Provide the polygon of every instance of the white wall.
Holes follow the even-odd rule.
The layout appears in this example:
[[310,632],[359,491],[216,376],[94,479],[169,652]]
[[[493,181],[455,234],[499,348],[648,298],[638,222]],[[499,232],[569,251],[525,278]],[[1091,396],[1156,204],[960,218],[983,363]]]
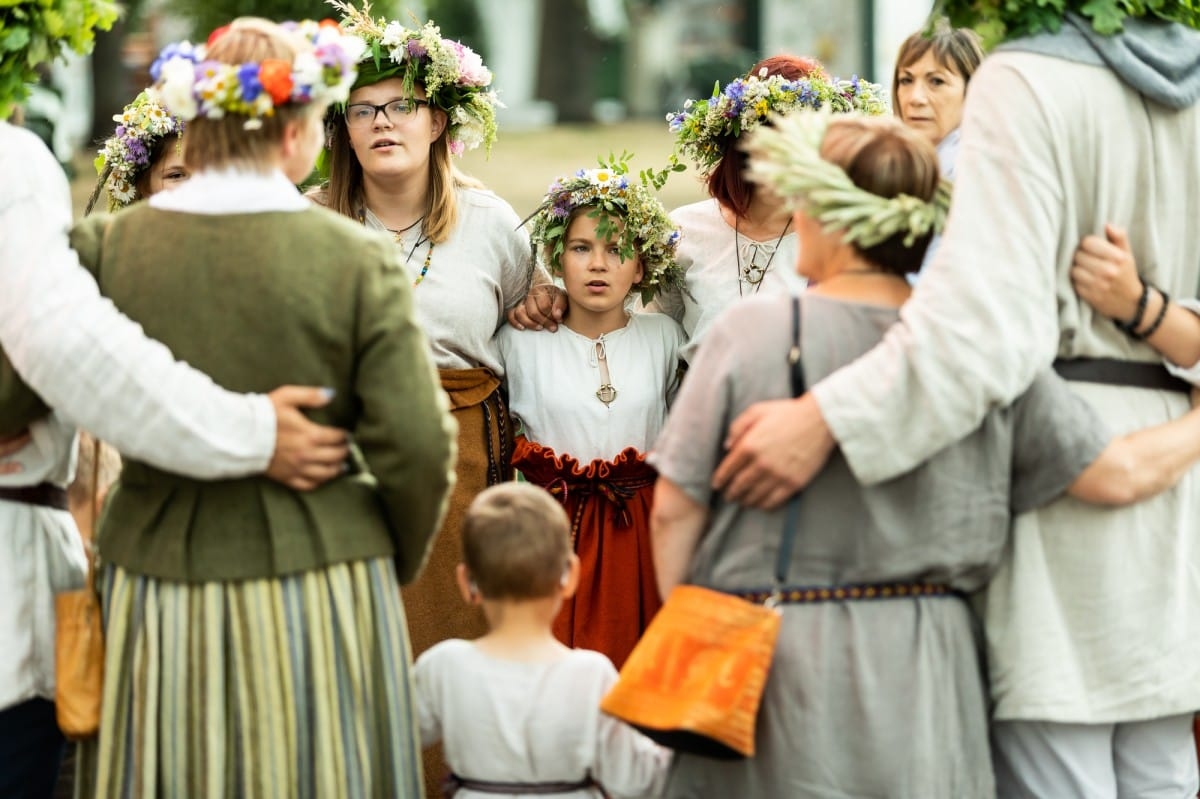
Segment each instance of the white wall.
[[932,0],[875,0],[875,31],[874,56],[877,74],[872,78],[891,93],[891,79],[896,55],[900,45],[908,36],[922,28],[926,22],[932,7]]

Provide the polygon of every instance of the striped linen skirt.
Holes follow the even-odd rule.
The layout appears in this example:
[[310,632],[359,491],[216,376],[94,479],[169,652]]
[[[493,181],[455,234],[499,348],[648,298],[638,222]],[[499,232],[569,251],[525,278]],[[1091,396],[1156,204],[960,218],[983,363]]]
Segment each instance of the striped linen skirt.
[[95,797],[185,797],[197,799],[420,797],[423,780],[405,618],[393,566],[387,558],[339,564],[282,578],[230,582],[182,583],[135,575],[110,565],[105,572],[106,659],[101,727],[94,763]]

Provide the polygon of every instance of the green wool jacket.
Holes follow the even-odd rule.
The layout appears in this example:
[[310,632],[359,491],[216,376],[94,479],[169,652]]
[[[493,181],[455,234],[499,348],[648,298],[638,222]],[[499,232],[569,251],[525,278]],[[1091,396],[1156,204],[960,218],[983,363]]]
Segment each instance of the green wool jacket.
[[[232,391],[266,393],[283,384],[326,386],[337,391],[331,404],[309,414],[316,421],[352,430],[367,471],[343,476],[312,492],[295,492],[263,476],[206,483],[128,460],[107,504],[98,532],[102,557],[132,572],[169,580],[202,581],[270,578],[354,560],[393,555],[401,583],[417,575],[442,517],[453,478],[456,428],[413,312],[412,292],[397,249],[388,241],[325,209],[211,216],[162,211],[143,203],[116,216],[98,215],[81,222],[72,233],[72,244],[106,296],[177,356]],[[29,409],[33,405],[9,374],[0,384],[11,396],[0,395],[0,405]]]

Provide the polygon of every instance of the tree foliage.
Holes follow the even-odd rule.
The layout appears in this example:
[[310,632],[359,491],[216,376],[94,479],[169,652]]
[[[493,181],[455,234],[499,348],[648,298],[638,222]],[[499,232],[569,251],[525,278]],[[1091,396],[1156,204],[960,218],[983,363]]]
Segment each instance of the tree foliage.
[[[214,29],[239,16],[256,16],[278,21],[309,19],[340,18],[340,13],[323,0],[168,0],[168,8],[193,23],[193,39],[203,40]],[[373,13],[391,16],[400,13],[400,2],[396,0],[392,2],[376,2],[372,4]]]
[[1058,32],[1066,13],[1073,12],[1089,20],[1098,34],[1109,35],[1120,33],[1127,17],[1154,17],[1200,30],[1200,0],[938,0],[935,11],[947,17],[954,27],[971,27],[980,34],[987,48],[1004,41],[1043,32]]

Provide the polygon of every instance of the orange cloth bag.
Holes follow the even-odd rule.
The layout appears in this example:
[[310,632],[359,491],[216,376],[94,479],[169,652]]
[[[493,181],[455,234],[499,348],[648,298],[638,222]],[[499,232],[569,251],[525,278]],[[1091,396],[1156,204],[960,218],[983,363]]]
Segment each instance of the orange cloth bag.
[[55,705],[58,725],[68,740],[81,740],[95,736],[99,728],[103,676],[104,646],[100,600],[95,590],[94,563],[90,564],[86,587],[80,590],[60,593],[56,597],[56,669]]
[[[101,602],[95,586],[96,559],[94,545],[89,542],[87,578],[83,589],[60,593],[55,596],[56,626],[55,655],[55,704],[57,723],[66,738],[73,740],[85,740],[98,734],[100,720],[100,709],[103,684],[104,644]],[[94,445],[90,507],[92,535],[95,535],[101,445],[98,439]]]
[[[797,529],[800,494],[796,494],[789,502],[775,566],[774,585],[765,604],[756,604],[731,594],[685,584],[674,589],[621,669],[618,681],[600,703],[602,710],[636,727],[653,740],[676,750],[717,758],[732,759],[754,756],[756,718],[782,621],[778,604],[785,586]],[[800,347],[800,300],[792,296],[792,342],[786,357],[793,396],[804,394],[805,380]]]
[[779,611],[729,595],[694,585],[676,586],[625,663],[617,683],[603,699],[600,709],[633,725],[653,739],[672,748],[713,757],[732,758],[754,755],[755,722],[781,623]]

